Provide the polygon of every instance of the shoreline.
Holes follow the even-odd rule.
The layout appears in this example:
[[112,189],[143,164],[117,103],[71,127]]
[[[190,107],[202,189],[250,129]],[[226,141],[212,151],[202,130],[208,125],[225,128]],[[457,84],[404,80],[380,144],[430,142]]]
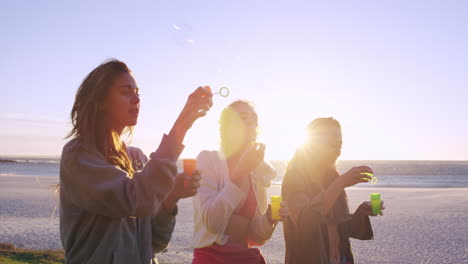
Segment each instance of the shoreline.
[[[409,190],[413,189],[417,190],[421,189],[436,190],[450,189],[455,190],[461,190],[465,189],[468,190],[468,186],[463,187],[451,186],[414,186],[408,185],[406,186],[392,185],[364,186],[355,186],[346,188],[346,190],[369,189],[387,189],[398,190],[400,189],[405,190]],[[41,182],[44,180],[50,184],[57,184],[59,181],[59,175],[38,175],[18,174],[4,173],[0,173],[0,179],[11,180],[25,181],[29,179],[30,180],[35,183],[38,188],[42,186],[37,185],[37,176]],[[272,182],[270,186],[282,186],[282,183],[276,182]],[[28,187],[34,188],[34,185]],[[3,189],[1,186],[0,190]]]

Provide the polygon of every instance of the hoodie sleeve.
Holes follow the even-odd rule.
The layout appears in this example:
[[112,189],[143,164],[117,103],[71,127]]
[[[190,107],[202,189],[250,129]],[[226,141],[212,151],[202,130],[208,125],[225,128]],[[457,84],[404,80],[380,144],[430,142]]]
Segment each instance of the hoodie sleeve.
[[158,211],[163,200],[173,186],[173,179],[177,171],[176,161],[184,145],[177,145],[173,139],[165,135],[158,149],[150,155],[151,159],[146,164],[142,170],[130,175],[116,166],[109,163],[104,156],[95,150],[85,149],[79,146],[75,140],[72,145],[66,145],[63,150],[60,168],[60,179],[61,189],[75,205],[91,213],[116,218],[130,216],[143,217]]

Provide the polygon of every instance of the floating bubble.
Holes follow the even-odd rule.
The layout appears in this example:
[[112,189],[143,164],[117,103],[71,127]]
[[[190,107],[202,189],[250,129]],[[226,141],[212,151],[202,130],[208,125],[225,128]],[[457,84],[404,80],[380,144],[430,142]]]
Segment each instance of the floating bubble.
[[173,23],[171,26],[173,31],[174,31],[175,35],[174,35],[176,43],[179,45],[193,45],[195,42],[194,38],[191,35],[191,27],[187,25],[183,24],[177,24]]
[[180,31],[181,29],[182,28],[175,24],[172,24],[173,29],[177,31]]

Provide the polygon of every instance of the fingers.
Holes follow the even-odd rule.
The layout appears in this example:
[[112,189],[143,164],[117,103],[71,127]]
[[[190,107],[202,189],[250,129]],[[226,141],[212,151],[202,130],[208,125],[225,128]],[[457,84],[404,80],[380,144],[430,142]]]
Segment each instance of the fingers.
[[184,107],[177,120],[175,125],[180,128],[186,130],[190,129],[195,121],[199,118],[205,116],[211,108],[213,104],[212,99],[212,94],[208,85],[203,87],[200,86],[190,95]]
[[187,183],[187,187],[192,188],[196,188],[197,190],[200,186],[200,184],[199,182],[201,178],[199,175],[195,175],[191,176],[185,175],[185,180]]
[[198,189],[200,187],[200,183],[196,181],[189,181],[188,186],[190,189]]
[[253,143],[253,144],[249,146],[249,147],[244,154],[243,158],[251,160],[255,160],[258,162],[260,162],[264,157],[265,148],[265,144],[261,143]]
[[248,147],[246,151],[246,152],[255,153],[259,153],[264,152],[266,147],[264,143],[254,142],[252,142]]
[[191,176],[185,174],[181,174],[183,175],[183,188],[181,191],[182,195],[181,193],[182,198],[190,197],[195,196],[198,192],[200,185],[199,181],[201,180],[201,177],[198,171],[194,171]]
[[373,174],[374,173],[372,169],[370,167],[366,166],[358,166],[360,167],[355,167],[355,169],[361,173],[369,173]]
[[266,145],[263,143],[258,142],[257,144],[256,142],[256,146],[255,146],[257,150],[262,150],[263,149],[264,150]]
[[192,173],[192,178],[197,179],[195,180],[200,181],[202,177],[199,171],[198,170],[194,170]]
[[366,183],[370,181],[366,178],[362,177],[361,177],[357,179],[357,182],[360,183]]
[[193,92],[192,93],[189,97],[212,97],[212,94],[210,86],[200,86]]
[[248,152],[252,152],[257,151],[258,147],[259,149],[259,144],[261,143],[254,142],[250,142],[246,151]]
[[257,151],[260,153],[264,153],[266,148],[266,145],[263,143],[257,143]]
[[201,175],[199,174],[193,174],[191,178],[195,181],[199,182],[201,179]]
[[279,212],[280,220],[278,221],[285,222],[289,219],[289,212],[287,212],[281,211],[281,208]]
[[212,97],[213,95],[209,86],[204,86],[202,87],[200,86],[191,94],[189,98],[196,100],[199,100],[206,103],[211,107],[213,103],[212,102]]
[[371,213],[371,202],[369,201],[364,201],[366,202],[362,202],[359,209],[363,212],[365,212],[365,214],[367,214]]
[[212,98],[213,93],[212,92],[210,86],[203,86],[200,93],[201,93],[201,96],[204,97]]
[[372,174],[374,173],[372,169],[370,167],[366,166],[357,166],[359,167],[354,167],[351,169],[353,172],[361,174],[362,173],[368,173]]
[[286,221],[289,217],[289,209],[287,203],[284,201],[283,200],[280,204],[279,214],[281,218],[281,221]]
[[354,185],[360,183],[368,183],[370,181],[371,177],[365,175],[357,174],[352,174],[350,178],[350,179],[352,183],[351,185]]
[[198,187],[191,187],[187,186],[184,190],[182,194],[181,198],[185,198],[190,197],[197,195],[198,191]]
[[257,143],[255,144],[256,146],[255,151],[257,155],[258,162],[260,162],[264,159],[265,149],[266,148],[265,144],[261,143]]
[[211,90],[209,86],[200,86],[190,95],[187,103],[186,107],[188,111],[192,111],[197,110],[197,112],[204,111],[208,111],[212,106],[213,105],[212,96]]
[[354,180],[354,184],[364,182],[370,182],[368,181],[372,180],[372,176],[365,173],[368,173],[373,174],[373,172],[369,167],[365,166],[361,166],[359,167],[354,167],[350,169],[347,173],[345,173],[350,180],[351,178],[353,182]]
[[175,178],[175,182],[179,182],[184,180],[186,175],[185,174],[183,171],[182,173],[178,173]]
[[279,215],[281,219],[281,221],[284,221],[288,219],[289,217],[289,213],[287,212],[281,212],[280,210]]
[[[358,172],[352,176],[355,178],[357,178],[359,183],[366,183],[371,181],[372,179],[372,174],[367,174],[370,172],[363,172],[363,169],[362,170],[360,166],[359,168],[356,169],[355,172]],[[367,168],[369,167],[361,167],[363,168]]]

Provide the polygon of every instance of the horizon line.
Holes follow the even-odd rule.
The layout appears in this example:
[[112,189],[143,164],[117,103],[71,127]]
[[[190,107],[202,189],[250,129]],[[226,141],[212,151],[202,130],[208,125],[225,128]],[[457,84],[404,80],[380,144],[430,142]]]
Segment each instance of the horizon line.
[[[336,161],[394,161],[392,162],[399,161],[413,161],[417,162],[422,161],[455,161],[468,162],[468,159],[339,159]],[[6,155],[1,155],[0,153],[0,159],[11,158],[28,158],[32,159],[39,158],[43,159],[46,158],[60,159],[62,157],[59,155]],[[269,159],[269,161],[286,161],[289,159]],[[182,160],[180,157],[178,160]]]

